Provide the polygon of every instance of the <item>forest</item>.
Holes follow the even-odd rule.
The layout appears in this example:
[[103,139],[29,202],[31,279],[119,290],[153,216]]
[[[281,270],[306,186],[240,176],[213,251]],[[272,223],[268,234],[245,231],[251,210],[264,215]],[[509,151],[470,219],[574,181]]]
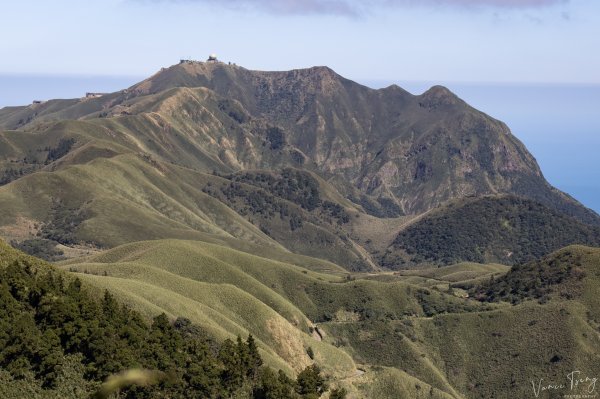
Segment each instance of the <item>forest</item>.
[[[121,398],[154,398],[159,397],[182,398],[222,398],[229,397],[252,398],[317,398],[329,388],[317,364],[306,367],[294,380],[281,371],[275,371],[264,365],[254,338],[250,335],[244,340],[240,337],[235,341],[229,339],[219,344],[207,337],[200,328],[184,318],[170,320],[164,313],[155,317],[148,323],[138,312],[118,303],[107,290],[101,298],[96,298],[86,290],[78,278],[69,277],[50,267],[42,267],[27,259],[18,259],[0,269],[0,367],[8,372],[14,380],[32,379],[43,389],[53,389],[58,387],[65,371],[73,369],[63,367],[76,359],[82,365],[80,378],[92,382],[89,387],[96,387],[109,376],[130,369],[140,369],[161,371],[155,384],[144,386],[126,386],[120,391]],[[331,397],[344,398],[344,391],[333,389]]]

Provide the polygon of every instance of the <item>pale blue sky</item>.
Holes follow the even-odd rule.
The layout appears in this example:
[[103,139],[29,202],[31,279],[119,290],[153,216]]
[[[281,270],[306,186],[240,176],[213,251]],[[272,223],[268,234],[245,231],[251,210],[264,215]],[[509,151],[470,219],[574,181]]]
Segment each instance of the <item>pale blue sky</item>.
[[217,52],[222,59],[253,69],[279,70],[318,65],[328,65],[343,75],[356,80],[374,79],[442,81],[600,83],[600,0],[223,0],[0,0],[2,19],[0,26],[0,73],[110,75],[147,75],[184,57],[203,59],[211,52]]

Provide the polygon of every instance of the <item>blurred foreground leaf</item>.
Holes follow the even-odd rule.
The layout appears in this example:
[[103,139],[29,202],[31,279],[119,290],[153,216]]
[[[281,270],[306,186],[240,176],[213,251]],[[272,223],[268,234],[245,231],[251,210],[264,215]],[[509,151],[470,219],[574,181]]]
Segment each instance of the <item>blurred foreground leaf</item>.
[[167,379],[167,375],[162,372],[154,370],[136,369],[131,369],[108,377],[94,396],[97,399],[106,399],[112,394],[128,386],[133,385],[147,386],[156,384]]

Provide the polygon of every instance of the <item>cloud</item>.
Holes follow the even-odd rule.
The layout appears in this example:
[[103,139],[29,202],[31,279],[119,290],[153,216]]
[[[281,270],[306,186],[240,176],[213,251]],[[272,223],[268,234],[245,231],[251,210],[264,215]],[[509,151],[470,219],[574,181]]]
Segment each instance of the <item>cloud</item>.
[[541,8],[569,2],[571,0],[361,0],[227,0],[136,0],[144,2],[159,2],[166,1],[176,3],[204,3],[236,9],[253,9],[275,14],[300,15],[314,14],[335,15],[358,16],[363,15],[375,9],[411,7],[432,7],[439,6],[471,9],[484,8],[525,9]]
[[255,10],[276,14],[299,15],[317,14],[330,15],[340,15],[355,16],[359,14],[359,9],[352,0],[138,0],[136,1],[147,3],[157,2],[186,3],[200,3],[213,5],[232,9]]
[[545,7],[568,2],[568,0],[384,0],[383,3],[390,5],[402,6],[409,5],[421,5],[425,6],[438,5],[468,7],[487,7],[510,8],[520,9],[525,8],[534,8]]

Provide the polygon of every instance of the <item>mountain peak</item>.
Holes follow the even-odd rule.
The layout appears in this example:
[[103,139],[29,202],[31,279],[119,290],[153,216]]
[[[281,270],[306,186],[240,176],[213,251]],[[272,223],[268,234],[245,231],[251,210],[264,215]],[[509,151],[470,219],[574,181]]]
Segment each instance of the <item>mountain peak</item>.
[[422,107],[431,109],[438,108],[442,106],[449,106],[458,104],[462,102],[459,97],[447,88],[443,86],[439,85],[435,85],[429,89],[419,96],[419,103]]
[[162,69],[151,77],[133,86],[131,90],[141,95],[156,93],[173,87],[205,87],[216,91],[222,95],[229,95],[232,87],[242,87],[246,89],[258,86],[270,87],[274,90],[279,90],[283,87],[301,87],[305,90],[312,92],[329,92],[335,89],[336,84],[344,79],[329,67],[323,66],[316,66],[286,71],[266,71],[250,70],[232,63],[186,60],[182,60],[177,64]]
[[235,65],[226,64],[219,62],[206,62],[187,60],[181,60],[180,63],[161,69],[156,73],[147,79],[133,86],[131,89],[137,93],[142,94],[149,94],[176,87],[205,87],[212,79],[217,70],[225,68],[240,68]]

